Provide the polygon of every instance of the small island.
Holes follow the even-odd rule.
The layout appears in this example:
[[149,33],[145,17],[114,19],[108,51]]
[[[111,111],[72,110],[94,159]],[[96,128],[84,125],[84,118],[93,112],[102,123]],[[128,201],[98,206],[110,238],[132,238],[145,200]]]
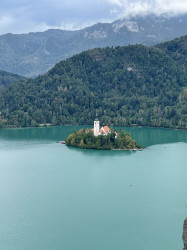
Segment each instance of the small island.
[[66,145],[85,149],[109,150],[138,150],[142,149],[142,146],[136,144],[136,141],[132,139],[129,133],[125,133],[122,129],[118,132],[110,129],[108,126],[104,126],[100,129],[99,121],[97,117],[94,122],[94,128],[92,129],[80,129],[79,131],[75,130],[72,134],[71,133],[65,141]]

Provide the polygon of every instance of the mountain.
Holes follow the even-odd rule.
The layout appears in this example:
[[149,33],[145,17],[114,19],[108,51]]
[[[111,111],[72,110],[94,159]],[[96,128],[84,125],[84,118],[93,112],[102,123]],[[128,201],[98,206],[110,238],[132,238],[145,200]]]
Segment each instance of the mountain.
[[[187,51],[186,42],[186,36],[179,39],[159,45],[155,47],[149,47],[141,45],[129,45],[124,47],[106,48],[100,48],[87,51],[59,63],[47,73],[34,79],[25,80],[7,86],[2,92],[0,96],[0,127],[15,127],[38,126],[41,124],[62,125],[69,124],[92,124],[97,110],[97,112],[102,124],[121,126],[137,125],[142,126],[157,126],[187,129],[187,103],[185,99],[185,90],[187,87],[187,77],[186,73],[187,67],[185,56]],[[179,56],[180,60],[174,58]]]
[[3,71],[0,70],[0,91],[6,86],[9,84],[16,82],[20,80],[26,79],[24,77],[14,74]]
[[187,15],[183,15],[175,17],[159,16],[150,15],[145,17],[141,16],[118,20],[112,23],[99,23],[84,29],[75,31],[53,30],[49,30],[42,32],[16,35],[12,34],[8,34],[0,36],[0,69],[28,77],[33,77],[46,72],[54,66],[58,62],[86,50],[94,48],[110,46],[122,46],[130,44],[141,44],[151,46],[161,42],[164,42],[175,38],[187,34]]

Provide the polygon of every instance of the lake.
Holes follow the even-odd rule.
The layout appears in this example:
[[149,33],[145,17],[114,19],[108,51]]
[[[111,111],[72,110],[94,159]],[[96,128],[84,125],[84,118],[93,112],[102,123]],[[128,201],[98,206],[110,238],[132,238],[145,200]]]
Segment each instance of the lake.
[[0,129],[0,249],[5,250],[171,250],[182,249],[183,245],[182,240],[183,221],[187,216],[187,131],[153,128],[123,128],[126,132],[130,132],[133,138],[147,149],[135,152],[125,151],[99,151],[70,148],[55,141],[63,140],[75,129],[81,128],[74,126],[66,126],[62,127],[15,129]]

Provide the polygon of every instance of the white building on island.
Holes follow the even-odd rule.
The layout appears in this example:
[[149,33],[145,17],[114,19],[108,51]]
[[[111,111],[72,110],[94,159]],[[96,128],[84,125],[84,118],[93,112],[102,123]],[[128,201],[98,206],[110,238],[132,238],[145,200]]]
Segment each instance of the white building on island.
[[109,127],[107,126],[105,126],[101,127],[101,130],[100,127],[100,120],[99,122],[98,118],[96,114],[96,118],[94,122],[94,128],[91,130],[94,132],[94,136],[102,135],[106,135],[110,133],[111,133],[111,131]]
[[94,136],[98,136],[99,134],[100,127],[100,123],[96,114],[96,118],[94,122],[94,130],[93,128],[94,132]]

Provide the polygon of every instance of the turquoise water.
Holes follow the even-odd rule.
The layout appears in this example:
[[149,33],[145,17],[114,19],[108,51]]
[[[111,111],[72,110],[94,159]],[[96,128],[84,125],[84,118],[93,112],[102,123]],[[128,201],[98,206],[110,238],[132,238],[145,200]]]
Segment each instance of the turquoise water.
[[77,127],[54,127],[48,128],[12,129],[0,130],[0,249],[5,250],[132,250],[173,250],[182,249],[182,232],[183,222],[187,215],[187,131],[183,131],[149,128],[125,128],[135,139],[147,149],[138,152],[82,150],[69,147],[55,142],[64,139]]

